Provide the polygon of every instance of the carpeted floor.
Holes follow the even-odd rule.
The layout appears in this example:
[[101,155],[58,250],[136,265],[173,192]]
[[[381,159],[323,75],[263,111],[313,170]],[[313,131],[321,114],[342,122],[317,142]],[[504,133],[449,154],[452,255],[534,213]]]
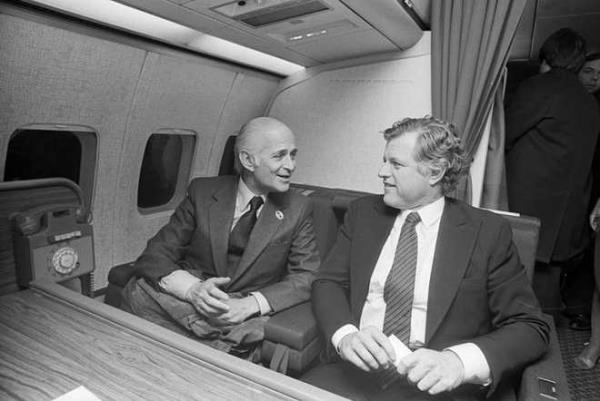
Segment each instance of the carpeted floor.
[[572,401],[600,401],[600,364],[597,364],[595,368],[590,370],[579,369],[574,365],[573,360],[579,353],[583,347],[583,344],[589,339],[590,331],[575,331],[570,329],[564,325],[558,324],[557,331],[562,356]]

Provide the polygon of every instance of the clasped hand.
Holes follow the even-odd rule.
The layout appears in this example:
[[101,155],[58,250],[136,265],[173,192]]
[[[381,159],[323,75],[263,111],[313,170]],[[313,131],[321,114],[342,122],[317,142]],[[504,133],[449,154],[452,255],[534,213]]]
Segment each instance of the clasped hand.
[[186,300],[191,303],[198,312],[207,317],[212,324],[219,325],[225,325],[238,324],[260,311],[257,301],[251,296],[240,298],[234,298],[219,288],[229,283],[231,279],[228,277],[214,277],[206,280],[198,282],[191,287],[186,294]]
[[409,382],[414,384],[422,391],[426,391],[432,395],[451,390],[457,387],[462,383],[464,376],[464,367],[459,357],[451,351],[438,351],[422,348],[415,351],[396,362],[393,347],[390,341],[380,330],[371,326],[343,337],[339,346],[340,357],[367,372],[381,370],[396,365],[400,375],[405,377]]

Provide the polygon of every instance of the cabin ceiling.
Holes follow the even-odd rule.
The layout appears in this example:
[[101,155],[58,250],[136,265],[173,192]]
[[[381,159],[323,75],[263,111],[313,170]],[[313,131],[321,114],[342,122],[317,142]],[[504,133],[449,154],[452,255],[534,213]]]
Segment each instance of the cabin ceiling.
[[[431,0],[248,0],[244,2],[227,0],[117,0],[122,3],[130,5],[205,32],[305,66],[311,66],[334,61],[409,48],[419,40],[423,30],[399,3],[411,4],[416,15],[428,28],[431,18]],[[572,27],[586,38],[589,50],[600,51],[600,0],[528,0],[510,52],[510,59],[536,59],[542,43],[549,34],[563,27]],[[276,17],[279,7],[308,4],[314,9],[329,7],[325,10],[256,27],[241,20],[259,21],[261,17],[252,19],[243,16],[269,15],[269,9],[273,10]],[[319,35],[324,29],[328,33]],[[279,11],[280,16],[286,11]]]
[[[431,18],[431,0],[113,0],[164,18],[199,31],[308,67],[341,60],[407,49],[417,43],[423,34],[423,29],[429,29]],[[510,60],[536,59],[542,43],[549,34],[562,27],[572,27],[587,39],[589,51],[600,51],[600,0],[528,0],[509,55]],[[40,0],[23,0],[34,4]]]
[[[374,54],[403,50],[413,46],[421,37],[423,32],[417,23],[396,0],[248,0],[244,1],[218,0],[117,0],[123,3],[190,27],[202,32],[264,52],[307,67],[335,61]],[[416,9],[428,14],[429,0],[413,1]]]

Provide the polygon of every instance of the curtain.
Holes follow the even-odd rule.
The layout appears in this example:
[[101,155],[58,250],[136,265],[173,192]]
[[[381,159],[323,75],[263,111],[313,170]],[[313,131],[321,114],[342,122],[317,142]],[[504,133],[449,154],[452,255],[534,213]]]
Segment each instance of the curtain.
[[[432,0],[432,108],[434,116],[454,124],[457,128],[468,156],[472,159],[481,138],[487,116],[491,109],[496,91],[499,85],[502,72],[508,57],[509,48],[527,0]],[[469,175],[465,179],[451,196],[470,202],[471,196]]]
[[508,206],[506,180],[504,156],[505,132],[504,96],[506,85],[506,78],[507,72],[505,67],[502,72],[500,84],[496,92],[492,107],[491,126],[485,168],[481,201],[480,207],[508,211]]

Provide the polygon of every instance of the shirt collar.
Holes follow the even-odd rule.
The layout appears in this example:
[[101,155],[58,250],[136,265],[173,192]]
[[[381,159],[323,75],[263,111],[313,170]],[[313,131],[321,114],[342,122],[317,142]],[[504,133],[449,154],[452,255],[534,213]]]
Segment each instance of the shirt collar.
[[[251,199],[257,195],[252,192],[245,183],[240,176],[238,187],[236,202],[237,207],[244,209],[249,203]],[[264,203],[266,200],[266,195],[259,195],[263,200]]]
[[413,209],[407,209],[403,210],[401,214],[405,218],[409,213],[414,212],[418,212],[422,222],[426,227],[430,227],[437,223],[441,218],[445,204],[445,198],[443,196],[433,202],[419,208]]

